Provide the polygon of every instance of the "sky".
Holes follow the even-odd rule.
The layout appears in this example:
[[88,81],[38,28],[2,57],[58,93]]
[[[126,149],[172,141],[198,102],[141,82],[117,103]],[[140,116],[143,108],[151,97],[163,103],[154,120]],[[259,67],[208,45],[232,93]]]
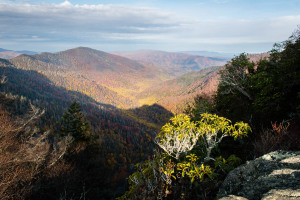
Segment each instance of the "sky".
[[281,42],[287,39],[300,24],[300,0],[175,0],[55,0],[0,0],[0,48],[15,50],[29,50],[39,52],[57,52],[81,46],[88,47],[108,52],[119,51],[130,51],[142,49],[148,49],[174,52],[183,51],[210,51],[226,53],[258,53],[270,51],[275,42]]

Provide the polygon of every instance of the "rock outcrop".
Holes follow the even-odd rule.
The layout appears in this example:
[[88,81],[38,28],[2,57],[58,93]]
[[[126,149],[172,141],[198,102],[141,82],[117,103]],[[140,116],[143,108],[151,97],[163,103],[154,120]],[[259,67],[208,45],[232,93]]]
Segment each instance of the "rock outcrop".
[[300,200],[300,151],[295,152],[291,151],[275,151],[251,161],[249,161],[245,164],[231,171],[224,181],[217,196],[220,200],[257,200],[261,199],[266,200],[274,199],[287,200]]

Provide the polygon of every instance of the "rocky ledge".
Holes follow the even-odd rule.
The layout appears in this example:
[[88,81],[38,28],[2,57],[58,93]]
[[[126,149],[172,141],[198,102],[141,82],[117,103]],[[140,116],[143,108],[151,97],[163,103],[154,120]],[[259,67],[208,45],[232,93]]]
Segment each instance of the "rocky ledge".
[[291,151],[274,151],[256,159],[248,162],[235,169],[230,172],[224,181],[217,195],[218,199],[225,200],[261,200],[259,199],[268,200],[274,199],[287,200],[300,200],[300,151],[295,152]]

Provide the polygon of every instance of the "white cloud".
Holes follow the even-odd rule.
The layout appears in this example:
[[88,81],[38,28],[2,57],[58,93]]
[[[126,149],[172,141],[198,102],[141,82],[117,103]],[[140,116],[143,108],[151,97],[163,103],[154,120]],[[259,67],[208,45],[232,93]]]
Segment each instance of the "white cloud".
[[178,35],[184,35],[191,40],[192,39],[200,43],[224,44],[245,43],[260,43],[279,42],[287,39],[300,23],[300,15],[296,16],[286,16],[274,18],[264,19],[255,19],[251,20],[247,19],[235,19],[213,20],[199,20],[181,27],[181,33]]
[[10,30],[28,31],[30,30],[42,32],[54,31],[61,32],[75,31],[80,32],[91,30],[102,32],[137,32],[141,30],[148,29],[154,30],[160,27],[166,28],[176,25],[174,21],[172,21],[172,14],[160,11],[156,9],[139,7],[132,7],[121,5],[72,5],[70,2],[66,1],[64,3],[58,4],[44,4],[32,5],[28,4],[22,5],[0,4],[1,27]]
[[[211,45],[234,45],[252,43],[271,43],[285,40],[300,23],[300,15],[296,16],[284,16],[275,18],[261,19],[210,19],[187,19],[174,13],[164,11],[159,9],[146,7],[136,7],[124,5],[72,5],[68,0],[60,4],[51,4],[47,3],[37,4],[22,4],[0,3],[0,44],[14,43],[19,45],[22,41],[24,46],[28,46],[34,42],[37,47],[39,41],[41,46],[44,45],[44,49],[48,48],[56,48],[52,46],[67,46],[87,44],[96,47],[108,48],[102,50],[119,50],[117,49],[110,49],[109,45],[115,48],[119,42],[123,48],[133,49],[132,45],[139,47],[143,44],[147,44],[146,48],[158,49],[171,48],[175,51],[180,50],[188,50],[190,46],[193,49],[197,45],[203,49],[200,44]],[[215,0],[221,3],[225,0]],[[61,49],[48,49],[51,50],[63,50]]]

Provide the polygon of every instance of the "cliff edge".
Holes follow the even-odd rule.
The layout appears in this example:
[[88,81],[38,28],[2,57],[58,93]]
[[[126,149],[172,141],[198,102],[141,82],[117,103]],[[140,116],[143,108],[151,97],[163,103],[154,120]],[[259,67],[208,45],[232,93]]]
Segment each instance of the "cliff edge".
[[248,161],[247,163],[231,171],[224,181],[217,195],[217,199],[226,200],[261,200],[259,199],[268,200],[272,199],[289,200],[300,200],[300,151],[284,151],[280,150],[269,153],[252,161]]

